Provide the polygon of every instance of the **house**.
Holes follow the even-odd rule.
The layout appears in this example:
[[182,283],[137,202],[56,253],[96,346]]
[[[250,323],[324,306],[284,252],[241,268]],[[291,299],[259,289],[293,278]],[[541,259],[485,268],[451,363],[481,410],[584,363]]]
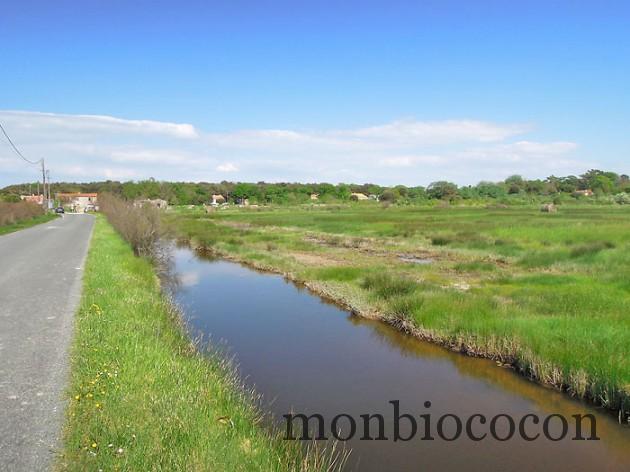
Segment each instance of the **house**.
[[311,193],[310,196],[310,200],[314,201],[319,199],[319,194],[317,193]]
[[212,196],[212,200],[211,204],[213,205],[217,205],[226,203],[226,199],[223,195],[219,194],[213,194]]
[[573,194],[576,196],[583,196],[588,197],[593,196],[594,192],[590,189],[585,189],[583,190],[576,190]]
[[165,209],[168,207],[168,203],[166,200],[160,199],[142,199],[134,201],[134,206],[139,207],[141,207],[145,205],[149,205],[155,208],[160,209]]
[[59,193],[55,195],[62,205],[71,207],[73,212],[85,212],[98,210],[98,193]]
[[375,194],[370,194],[368,197],[369,200],[374,200],[378,202],[379,200],[380,202],[380,196]]
[[351,200],[360,201],[364,200],[368,200],[368,196],[362,193],[351,193],[350,198]]
[[42,205],[43,203],[43,195],[22,195],[20,196],[21,200],[32,203],[37,203],[35,204]]

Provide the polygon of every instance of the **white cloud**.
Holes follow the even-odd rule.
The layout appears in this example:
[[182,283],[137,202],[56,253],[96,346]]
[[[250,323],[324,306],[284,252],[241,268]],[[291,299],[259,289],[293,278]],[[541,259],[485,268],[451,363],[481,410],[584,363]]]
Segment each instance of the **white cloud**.
[[445,163],[445,158],[441,156],[433,156],[429,155],[425,156],[419,156],[407,155],[405,156],[396,156],[384,158],[379,161],[379,164],[384,167],[411,167],[423,164],[428,165],[436,165]]
[[13,111],[2,111],[1,115],[4,122],[10,127],[17,127],[30,134],[45,133],[52,130],[57,132],[64,131],[99,134],[104,133],[155,134],[181,138],[198,138],[198,131],[190,124],[186,124],[163,122],[148,120],[131,120],[99,115],[74,115],[34,112]]
[[224,163],[226,164],[221,164],[216,167],[216,170],[220,172],[236,172],[240,169],[238,167],[231,163]]
[[[578,173],[598,164],[581,160],[577,143],[561,140],[543,142],[532,138],[532,125],[465,120],[426,121],[406,120],[352,129],[303,130],[263,129],[241,130],[221,133],[203,132],[191,125],[147,120],[129,120],[106,116],[57,114],[19,111],[0,111],[0,120],[23,152],[34,159],[44,156],[55,180],[85,181],[104,179],[139,179],[151,177],[164,180],[221,181],[228,173],[232,179],[243,181],[285,181],[372,182],[386,184],[426,185],[432,181],[446,179],[462,184],[475,183],[480,180],[497,180],[516,172],[532,178],[553,174]],[[38,171],[15,158],[8,146],[0,144],[0,186],[22,181],[32,181],[38,178]]]
[[422,143],[445,142],[451,143],[464,141],[473,142],[496,142],[529,131],[531,127],[526,125],[504,125],[472,120],[451,120],[432,122],[420,122],[412,120],[405,120],[383,125],[354,130],[344,131],[337,133],[341,136],[351,136],[368,139]]

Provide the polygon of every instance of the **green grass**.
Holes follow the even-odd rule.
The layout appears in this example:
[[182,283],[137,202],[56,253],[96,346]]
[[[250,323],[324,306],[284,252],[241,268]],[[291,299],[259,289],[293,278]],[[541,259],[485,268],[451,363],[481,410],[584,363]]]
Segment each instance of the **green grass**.
[[83,295],[76,321],[74,343],[71,356],[71,383],[68,393],[69,405],[64,433],[64,449],[56,467],[61,470],[143,470],[186,471],[205,470],[246,471],[327,470],[326,460],[321,455],[307,454],[307,460],[297,443],[284,441],[261,426],[260,414],[250,394],[244,392],[230,367],[216,354],[200,355],[190,342],[180,324],[177,314],[163,297],[152,266],[145,260],[134,256],[131,249],[103,218],[98,217],[85,270]]
[[18,221],[18,222],[8,225],[0,226],[0,235],[7,234],[13,232],[31,227],[36,225],[48,222],[58,217],[58,215],[51,213],[46,214],[42,215]]
[[412,280],[401,277],[392,276],[391,274],[382,272],[368,275],[363,281],[361,287],[369,291],[373,291],[378,297],[385,299],[390,299],[410,294],[416,289],[417,284]]
[[[286,274],[299,281],[321,288],[321,292],[365,314],[405,320],[418,334],[459,349],[513,363],[522,372],[542,382],[551,384],[610,408],[630,407],[630,208],[618,207],[561,206],[556,214],[542,214],[537,207],[511,207],[506,209],[401,207],[338,205],[331,207],[279,207],[220,211],[207,215],[193,215],[183,210],[166,216],[174,232],[223,256]],[[415,264],[404,261],[410,257],[432,260],[431,264]],[[238,247],[230,241],[238,239]]]

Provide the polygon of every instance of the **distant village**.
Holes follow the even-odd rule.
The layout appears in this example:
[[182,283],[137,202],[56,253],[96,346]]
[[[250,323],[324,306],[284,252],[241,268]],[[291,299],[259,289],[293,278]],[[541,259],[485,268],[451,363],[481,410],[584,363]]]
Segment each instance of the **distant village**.
[[[54,197],[54,204],[51,200],[50,209],[58,206],[69,212],[78,213],[82,213],[98,211],[98,193],[87,193],[75,192],[73,193],[56,193]],[[203,205],[208,212],[220,207],[227,207],[231,205],[225,195],[220,194],[212,194],[211,201]],[[134,205],[140,207],[147,205],[159,209],[164,210],[169,207],[169,203],[163,199],[151,199],[146,198],[134,200]],[[357,192],[353,192],[350,196],[350,200],[357,201],[364,201],[369,200],[380,201],[379,196],[374,194],[367,195]],[[40,205],[44,205],[44,195],[41,194],[37,195],[32,194],[30,195],[21,195],[19,199]],[[250,204],[249,198],[238,197],[234,199],[234,204],[239,207],[258,207],[258,204]],[[310,201],[319,201],[319,194],[315,193],[310,193]],[[196,205],[187,205],[193,207]]]

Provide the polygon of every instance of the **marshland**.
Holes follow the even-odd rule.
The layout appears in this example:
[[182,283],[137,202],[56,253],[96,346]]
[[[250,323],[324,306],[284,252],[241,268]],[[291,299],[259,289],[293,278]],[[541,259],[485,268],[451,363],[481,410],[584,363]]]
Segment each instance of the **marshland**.
[[630,211],[622,206],[564,206],[556,213],[541,213],[538,207],[485,208],[387,207],[368,202],[344,205],[246,208],[209,212],[184,209],[165,213],[166,221],[178,237],[213,254],[281,274],[334,301],[358,315],[384,321],[414,336],[435,342],[469,355],[490,358],[532,379],[624,415],[629,408],[630,382],[630,258],[628,234]]

